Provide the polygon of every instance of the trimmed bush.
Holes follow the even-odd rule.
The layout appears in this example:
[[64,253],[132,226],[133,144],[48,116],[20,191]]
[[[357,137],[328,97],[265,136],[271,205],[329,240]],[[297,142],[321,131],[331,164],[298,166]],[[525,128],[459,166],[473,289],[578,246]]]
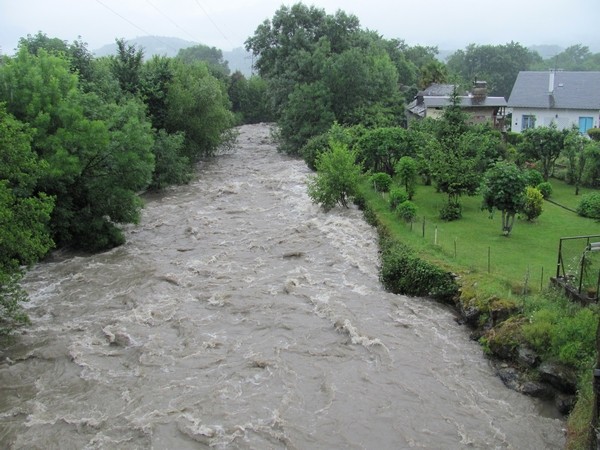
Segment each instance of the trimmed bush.
[[389,197],[390,209],[395,210],[401,204],[408,200],[408,195],[404,189],[398,188],[393,188],[390,190]]
[[587,133],[590,138],[595,141],[600,141],[600,128],[591,128],[587,130]]
[[416,296],[425,296],[445,301],[451,301],[458,293],[459,289],[453,275],[430,263],[421,259],[413,253],[411,249],[405,245],[388,239],[387,242],[382,243],[382,255],[380,273],[380,279],[385,288],[392,293]]
[[417,208],[415,204],[411,200],[406,200],[397,206],[396,211],[397,216],[401,219],[407,222],[410,222],[416,218]]
[[459,203],[455,202],[445,204],[440,211],[440,219],[447,221],[459,220],[462,216],[462,209]]
[[539,184],[536,187],[541,193],[544,199],[548,199],[551,195],[553,190],[552,186],[550,182],[543,182]]
[[528,221],[532,221],[541,215],[543,208],[543,196],[541,192],[536,188],[528,186],[525,191],[521,212],[526,216]]
[[596,192],[583,195],[579,204],[577,208],[577,213],[581,216],[591,218],[600,219],[600,192]]
[[379,192],[389,192],[390,188],[392,184],[392,178],[388,173],[379,172],[372,175],[369,179],[375,190]]

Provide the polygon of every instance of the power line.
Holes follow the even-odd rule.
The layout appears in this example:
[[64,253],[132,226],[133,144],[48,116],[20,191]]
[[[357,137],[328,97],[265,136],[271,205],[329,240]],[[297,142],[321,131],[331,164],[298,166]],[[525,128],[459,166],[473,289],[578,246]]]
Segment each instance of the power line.
[[145,1],[151,6],[160,14],[164,17],[189,37],[193,40],[199,42],[200,40],[193,36],[168,16],[161,10],[156,6],[148,0]]
[[230,45],[233,49],[233,45],[231,42],[228,38],[218,26],[211,17],[199,1],[200,0],[195,0],[195,1],[202,10],[212,24],[215,28],[221,35]]
[[100,0],[96,0],[97,4],[98,3],[131,25],[141,31],[146,35],[152,38],[175,51],[178,51],[178,49],[154,36],[150,33],[137,25],[113,9],[108,6]]

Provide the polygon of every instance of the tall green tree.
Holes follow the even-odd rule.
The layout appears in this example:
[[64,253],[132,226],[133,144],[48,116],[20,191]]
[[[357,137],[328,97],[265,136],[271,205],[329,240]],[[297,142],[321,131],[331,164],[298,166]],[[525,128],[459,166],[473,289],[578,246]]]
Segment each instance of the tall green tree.
[[541,56],[518,43],[511,42],[503,45],[481,45],[471,44],[464,50],[458,50],[449,57],[447,65],[449,71],[461,77],[465,86],[470,88],[474,80],[487,80],[489,95],[509,97],[519,71],[528,70],[542,61]]
[[127,44],[125,39],[116,39],[117,49],[117,54],[111,58],[111,66],[114,76],[118,81],[121,88],[124,93],[128,93],[134,95],[138,93],[140,86],[140,77],[144,54],[142,48],[136,48],[135,44]]
[[204,63],[187,64],[176,60],[173,63],[173,79],[169,84],[166,99],[167,112],[165,120],[166,131],[170,133],[185,132],[185,155],[193,163],[201,157],[214,155],[220,145],[229,143],[234,138],[229,132],[234,123],[234,117],[230,110],[230,105],[225,84],[212,76]]
[[531,161],[539,162],[541,172],[545,181],[549,178],[554,168],[554,164],[560,155],[564,146],[565,137],[567,136],[569,130],[559,130],[553,123],[550,127],[541,127],[531,128],[522,133],[523,137],[521,142],[518,146],[518,150],[523,157]]
[[447,205],[441,209],[441,217],[446,220],[453,220],[461,217],[460,197],[464,195],[474,195],[477,191],[481,178],[481,173],[477,171],[478,160],[470,151],[470,146],[461,145],[461,141],[469,129],[466,120],[466,116],[460,105],[461,100],[455,87],[450,99],[450,103],[445,109],[442,117],[437,125],[437,138],[440,143],[439,150],[432,155],[432,177],[439,191],[446,193],[448,197]]
[[51,221],[53,237],[59,246],[67,245],[94,250],[121,244],[124,239],[117,224],[137,221],[141,205],[137,193],[149,183],[154,164],[152,152],[153,136],[150,125],[146,119],[144,107],[139,100],[131,99],[118,104],[108,103],[94,93],[84,93],[78,89],[77,75],[71,72],[68,60],[59,56],[51,55],[41,48],[36,57],[22,47],[17,55],[0,67],[0,100],[6,101],[8,111],[21,121],[28,123],[34,130],[32,147],[49,168],[37,181],[36,190],[57,198]]
[[47,169],[47,165],[32,151],[30,144],[32,137],[31,130],[8,113],[4,105],[0,103],[0,335],[8,334],[16,327],[27,322],[27,316],[22,308],[21,303],[27,300],[26,294],[18,283],[22,273],[22,266],[32,264],[42,257],[54,246],[48,225],[54,205],[54,198],[35,191],[37,181]]
[[523,173],[515,164],[501,161],[496,163],[485,175],[481,189],[483,200],[482,208],[487,209],[490,213],[490,218],[495,208],[501,211],[502,221],[502,232],[504,236],[509,236],[513,227],[516,214],[521,210],[524,200],[524,192],[527,185],[526,177]]
[[194,46],[180,49],[176,57],[186,63],[191,64],[198,62],[204,62],[207,64],[212,75],[220,79],[224,79],[229,76],[230,72],[228,61],[224,60],[223,52],[215,47],[211,47],[201,44],[199,44]]

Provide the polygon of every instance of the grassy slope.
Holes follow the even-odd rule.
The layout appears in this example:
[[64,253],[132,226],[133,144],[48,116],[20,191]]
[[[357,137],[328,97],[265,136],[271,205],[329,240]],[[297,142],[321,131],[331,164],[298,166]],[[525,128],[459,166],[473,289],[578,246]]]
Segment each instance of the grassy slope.
[[[529,272],[528,286],[531,291],[539,290],[540,286],[546,286],[549,277],[555,275],[559,238],[569,236],[600,234],[600,226],[596,221],[580,217],[573,213],[546,201],[542,215],[534,222],[517,219],[510,238],[501,235],[500,215],[497,211],[491,219],[487,211],[481,211],[481,197],[462,197],[463,219],[451,222],[439,220],[439,210],[446,201],[446,194],[436,193],[432,186],[419,186],[413,200],[418,208],[418,221],[411,226],[397,221],[392,213],[387,211],[386,197],[379,194],[369,193],[369,200],[375,203],[378,212],[384,214],[387,222],[412,246],[432,259],[458,272],[480,275],[493,290],[512,287],[514,291],[521,289]],[[555,194],[550,198],[575,209],[580,197],[574,197],[574,188],[556,180],[552,180]],[[425,218],[425,238],[423,238],[423,218]],[[488,275],[488,251],[490,256],[490,272]],[[437,245],[435,245],[435,231],[437,227]]]

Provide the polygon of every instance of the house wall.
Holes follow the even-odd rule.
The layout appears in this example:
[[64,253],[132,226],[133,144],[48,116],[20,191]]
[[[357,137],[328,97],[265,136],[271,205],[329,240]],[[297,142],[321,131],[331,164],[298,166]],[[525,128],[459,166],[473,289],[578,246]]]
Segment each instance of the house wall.
[[522,133],[522,115],[532,115],[536,116],[535,127],[548,126],[553,122],[557,125],[558,129],[571,128],[574,124],[578,129],[579,125],[579,117],[593,117],[593,127],[599,127],[600,121],[600,110],[577,110],[551,109],[519,108],[513,107],[511,128],[513,132]]
[[[468,116],[468,122],[471,124],[479,124],[484,123],[489,121],[493,123],[494,119],[494,114],[495,108],[464,108],[463,110]],[[435,119],[441,119],[444,113],[444,108],[427,108],[426,116]]]

